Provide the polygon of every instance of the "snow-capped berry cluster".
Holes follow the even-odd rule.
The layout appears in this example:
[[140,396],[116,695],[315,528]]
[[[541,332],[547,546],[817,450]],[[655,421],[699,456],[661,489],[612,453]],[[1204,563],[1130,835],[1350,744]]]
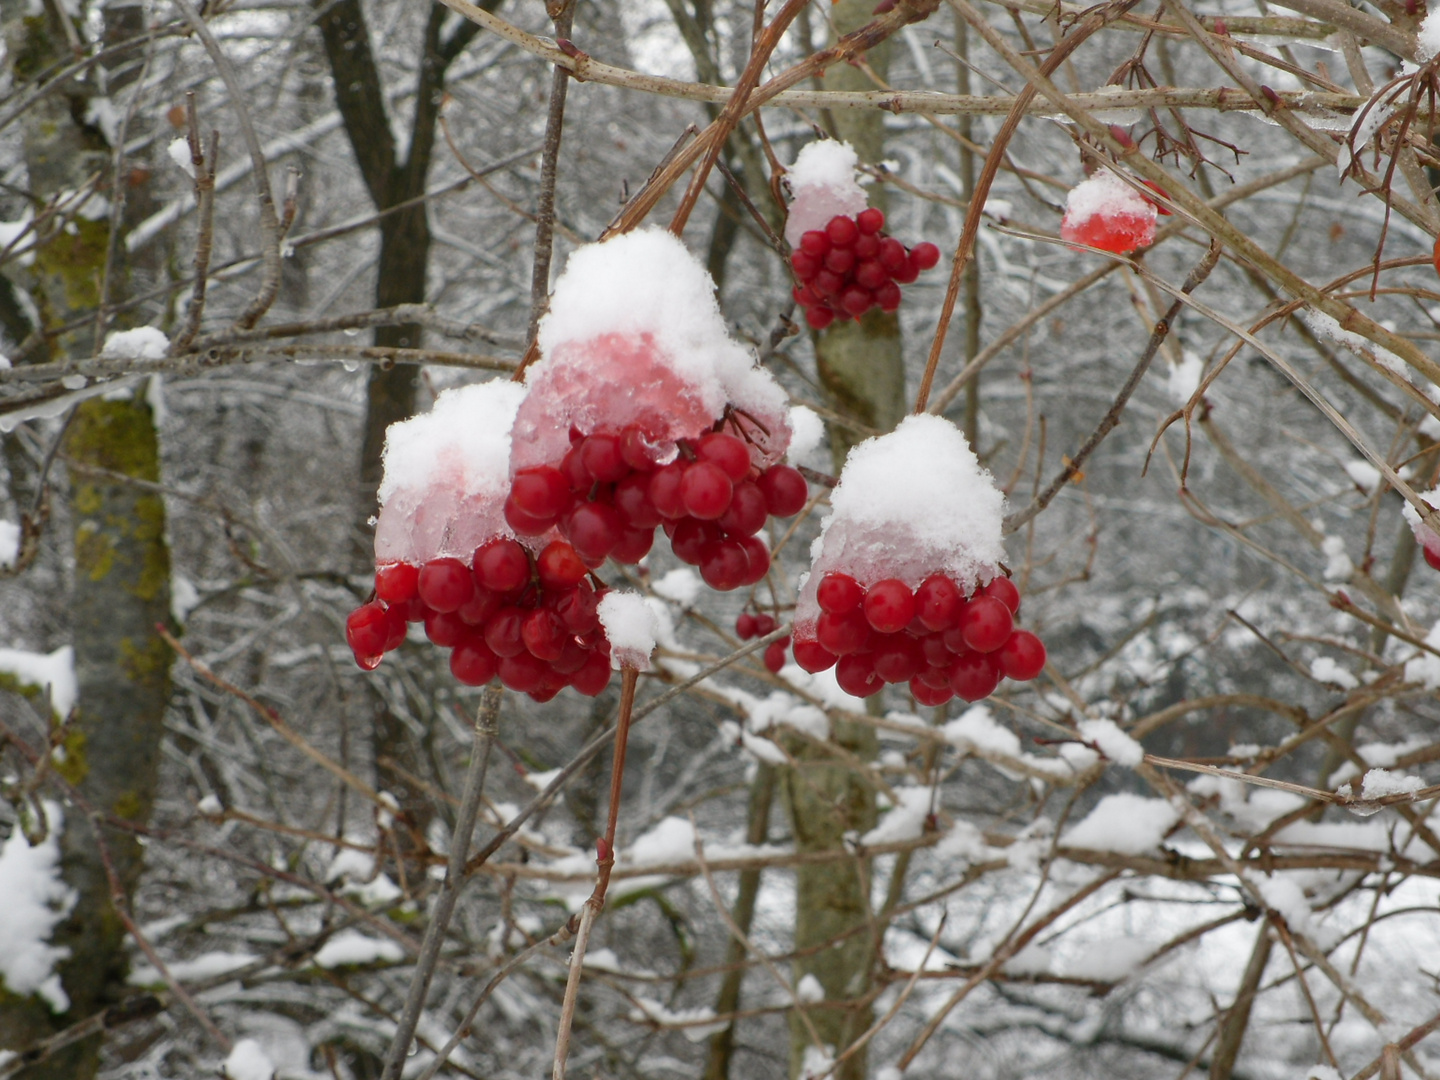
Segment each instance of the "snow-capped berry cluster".
[[[737,636],[743,641],[765,636],[773,632],[778,626],[777,619],[767,613],[754,613],[746,611],[737,617],[735,628]],[[772,673],[777,673],[783,668],[785,659],[790,643],[790,637],[786,636],[769,644],[763,655],[763,663]]]
[[929,576],[913,590],[902,580],[890,577],[867,588],[847,574],[833,571],[822,576],[816,592],[820,611],[813,639],[796,640],[795,661],[812,673],[835,666],[838,685],[853,696],[868,697],[887,683],[907,682],[920,705],[941,705],[955,696],[974,702],[990,695],[1004,676],[1019,681],[1033,679],[1045,665],[1045,647],[1033,633],[1014,628],[1021,596],[1008,578],[996,577],[968,600],[953,580],[940,572]]
[[706,583],[723,591],[759,581],[769,569],[769,550],[757,535],[769,515],[792,516],[807,502],[807,485],[799,472],[780,462],[790,439],[786,394],[726,332],[709,276],[678,239],[660,230],[640,230],[573,253],[540,329],[541,358],[527,373],[528,392],[515,421],[506,521],[519,536],[539,537],[556,527],[592,569],[608,558],[632,564],[649,552],[657,525],[663,525],[677,557],[699,568]]
[[608,683],[611,671],[610,648],[596,611],[604,590],[595,590],[579,557],[567,542],[554,539],[536,557],[514,539],[498,536],[476,550],[469,562],[453,557],[432,558],[422,566],[401,562],[386,563],[377,568],[374,598],[349,616],[345,633],[360,666],[369,670],[404,639],[406,622],[423,622],[427,639],[450,652],[449,666],[456,679],[465,685],[482,686],[497,676],[509,689],[529,694],[535,701],[548,701],[567,685],[588,696],[598,695]]
[[942,417],[909,416],[891,433],[853,447],[831,498],[832,511],[812,549],[812,570],[799,595],[795,612],[793,653],[799,666],[814,673],[835,666],[837,683],[848,693],[865,698],[889,683],[907,682],[918,703],[938,706],[956,695],[973,702],[991,694],[1004,676],[1024,681],[1037,675],[1046,660],[1044,646],[1034,634],[1014,627],[1020,599],[1017,588],[998,570],[1004,553],[1001,535],[1003,497],[975,457],[962,433]]
[[804,310],[807,323],[818,331],[837,319],[859,318],[874,306],[888,312],[895,311],[901,300],[900,285],[915,281],[919,273],[936,266],[940,252],[934,244],[923,242],[910,249],[883,232],[885,217],[880,210],[867,207],[867,198],[856,177],[857,155],[847,143],[823,140],[805,146],[785,177],[793,195],[784,235],[792,250],[791,267],[798,282],[793,295]]
[[387,436],[376,538],[375,596],[348,616],[345,635],[359,665],[369,671],[405,639],[408,623],[423,623],[427,639],[450,652],[450,669],[466,685],[483,685],[498,675],[504,685],[544,702],[567,686],[594,697],[607,685],[611,669],[610,646],[596,610],[606,591],[596,586],[570,543],[554,537],[528,548],[507,527],[502,509],[507,490],[510,431],[525,390],[512,382],[494,381],[443,392],[430,412],[391,426]]
[[900,284],[913,283],[921,272],[933,268],[939,260],[939,250],[933,243],[923,242],[910,249],[882,232],[885,217],[879,209],[867,208],[854,217],[836,215],[823,229],[805,232],[791,258],[792,269],[799,283],[792,295],[802,307],[808,324],[819,331],[837,319],[858,318],[873,307],[893,313],[901,302]]
[[[1423,521],[1414,507],[1408,501],[1403,504],[1402,513],[1416,540],[1421,546],[1425,562],[1433,569],[1440,570],[1440,535]],[[1432,508],[1440,507],[1440,488],[1433,490],[1419,493],[1420,499]]]
[[1154,242],[1157,205],[1140,194],[1109,170],[1103,168],[1069,192],[1061,227],[1061,239],[1121,254],[1128,254]]

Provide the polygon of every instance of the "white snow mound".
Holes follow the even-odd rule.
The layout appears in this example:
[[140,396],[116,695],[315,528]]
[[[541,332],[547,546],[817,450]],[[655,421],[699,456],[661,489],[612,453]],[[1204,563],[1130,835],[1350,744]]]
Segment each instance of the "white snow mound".
[[785,231],[785,239],[792,248],[798,247],[804,232],[823,228],[836,215],[854,216],[867,207],[867,199],[856,178],[857,154],[848,143],[821,139],[804,146],[785,177],[793,195]]

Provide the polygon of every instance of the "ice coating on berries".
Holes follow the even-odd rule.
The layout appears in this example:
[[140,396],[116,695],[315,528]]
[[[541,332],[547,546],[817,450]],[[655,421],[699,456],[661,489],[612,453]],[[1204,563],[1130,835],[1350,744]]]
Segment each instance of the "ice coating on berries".
[[1156,207],[1109,170],[1102,169],[1069,192],[1061,228],[1061,238],[1125,255],[1154,242]]
[[823,229],[836,215],[855,216],[867,208],[866,194],[856,179],[858,156],[848,143],[831,140],[821,140],[806,144],[785,176],[793,196],[786,225],[785,238],[792,248],[799,249],[804,232]]
[[[1402,513],[1416,540],[1423,548],[1428,562],[1433,566],[1440,561],[1440,534],[1424,522],[1413,505],[1406,501],[1402,507]],[[1440,508],[1440,488],[1418,493],[1420,500],[1432,508]]]
[[611,665],[616,671],[625,666],[640,671],[649,670],[657,636],[660,632],[659,621],[655,611],[645,599],[635,592],[611,591],[601,598],[597,610],[600,623],[610,644]]
[[533,465],[558,463],[566,456],[572,426],[585,433],[620,433],[630,424],[639,427],[653,448],[656,463],[674,459],[677,439],[700,437],[732,406],[755,418],[746,428],[757,464],[765,465],[781,458],[789,440],[787,396],[766,370],[755,366],[750,352],[728,335],[709,274],[677,237],[660,229],[641,229],[575,250],[556,284],[549,311],[538,329],[541,358],[526,371],[528,396],[515,421],[512,471]]
[[446,555],[468,561],[481,543],[496,536],[512,536],[501,511],[509,483],[510,431],[525,390],[509,380],[495,380],[444,391],[429,412],[390,426],[386,438],[383,478],[379,488],[380,509],[375,542],[377,564],[400,562],[416,566]]

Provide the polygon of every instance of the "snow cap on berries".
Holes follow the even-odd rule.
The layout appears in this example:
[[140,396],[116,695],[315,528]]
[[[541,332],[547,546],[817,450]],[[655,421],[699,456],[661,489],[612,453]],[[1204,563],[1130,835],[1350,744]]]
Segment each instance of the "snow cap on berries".
[[[1417,542],[1429,552],[1432,558],[1440,556],[1440,535],[1422,520],[1419,513],[1407,500],[1402,507],[1403,515]],[[1433,508],[1440,509],[1440,487],[1434,490],[1417,493],[1420,499]]]
[[858,158],[855,151],[848,143],[832,140],[819,140],[803,147],[785,177],[793,195],[785,231],[785,239],[792,248],[798,248],[804,232],[823,229],[832,218],[838,215],[853,217],[867,208],[867,198],[856,177]]
[[377,563],[397,561],[420,565],[433,558],[451,556],[468,560],[478,545],[496,536],[513,536],[503,517],[503,503],[509,487],[510,429],[525,394],[524,388],[508,380],[498,379],[443,391],[429,412],[389,426],[383,458],[384,474],[379,489],[380,511],[375,540]]
[[530,394],[515,423],[513,469],[559,461],[569,447],[568,434],[572,426],[589,433],[638,424],[657,440],[657,461],[673,459],[677,439],[697,437],[710,429],[729,404],[751,415],[764,430],[747,423],[761,468],[782,457],[789,438],[786,395],[768,372],[755,366],[750,352],[730,337],[715,297],[713,280],[681,241],[667,231],[648,227],[576,249],[557,282],[548,313],[539,326],[540,359],[525,374]]
[[627,667],[640,671],[649,670],[660,627],[656,612],[645,599],[637,593],[626,591],[610,591],[603,596],[598,604],[597,613],[611,648],[611,666],[616,670]]
[[1157,207],[1108,169],[1102,168],[1069,192],[1061,228],[1062,238],[1125,254],[1153,243]]
[[892,433],[870,439],[852,448],[831,499],[832,509],[812,547],[812,570],[797,603],[795,625],[798,630],[817,619],[816,589],[823,575],[832,571],[846,573],[865,586],[896,577],[913,589],[932,573],[945,572],[966,594],[993,579],[1003,558],[1002,521],[1004,498],[975,456],[961,431],[942,417],[924,414],[907,417]]

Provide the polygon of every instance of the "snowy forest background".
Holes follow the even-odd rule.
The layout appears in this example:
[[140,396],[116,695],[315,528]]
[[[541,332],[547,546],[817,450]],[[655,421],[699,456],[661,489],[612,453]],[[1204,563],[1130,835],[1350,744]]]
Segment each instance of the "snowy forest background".
[[[827,419],[835,473],[848,444],[894,426],[913,401],[976,178],[1019,91],[1063,34],[1091,35],[1053,72],[1003,152],[930,403],[963,427],[1019,514],[1052,484],[1115,405],[1179,286],[1216,240],[1220,260],[1172,322],[1113,432],[1007,541],[1025,616],[1051,650],[1047,673],[976,708],[919,709],[896,687],[865,703],[742,657],[647,713],[647,703],[738,649],[733,627],[746,593],[713,594],[658,548],[639,584],[665,603],[674,629],[641,682],[610,901],[591,941],[569,1059],[576,1077],[1391,1078],[1440,1075],[1437,791],[1440,586],[1402,519],[1403,496],[1437,487],[1437,156],[1430,148],[1436,65],[1417,44],[1417,0],[1074,4],[901,0],[860,62],[819,68],[738,125],[684,235],[716,279],[724,315],[795,398]],[[457,383],[508,376],[533,331],[536,216],[548,221],[544,151],[564,110],[553,184],[555,265],[605,228],[676,145],[713,121],[747,63],[758,13],[728,0],[482,2],[490,29],[423,0],[180,0],[151,4],[2,0],[6,81],[0,105],[0,414],[6,483],[0,501],[0,977],[0,1078],[262,1076],[380,1078],[440,883],[481,692],[456,685],[438,651],[415,639],[370,674],[352,664],[342,620],[370,589],[370,527],[383,427]],[[610,776],[606,743],[542,793],[615,716],[616,689],[596,699],[503,697],[473,853],[525,808],[525,822],[467,876],[403,1075],[536,1077],[550,1068],[569,950],[547,943],[591,889]],[[898,318],[813,335],[796,326],[788,270],[756,219],[779,225],[769,155],[786,164],[819,129],[854,143],[897,237],[938,243],[942,266],[908,288]],[[1132,262],[1055,243],[1065,192],[1085,176],[1083,147],[1162,183],[1172,208],[1155,247]],[[803,6],[764,70],[762,84],[872,19],[873,0]],[[790,604],[823,504],[785,546],[765,604]],[[145,326],[165,335],[152,356],[104,352],[107,335]],[[188,99],[203,160],[197,186],[170,148],[189,130]],[[582,82],[554,75],[568,55],[609,65]],[[666,223],[683,182],[649,216]]]

